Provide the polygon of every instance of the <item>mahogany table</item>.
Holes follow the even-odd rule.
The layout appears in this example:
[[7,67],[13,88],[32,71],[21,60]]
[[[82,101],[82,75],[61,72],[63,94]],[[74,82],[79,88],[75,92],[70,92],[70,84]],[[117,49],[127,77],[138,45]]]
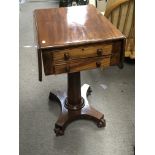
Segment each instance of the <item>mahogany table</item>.
[[67,125],[73,121],[79,119],[88,119],[94,121],[98,127],[105,127],[106,123],[105,122],[104,115],[92,107],[87,100],[87,96],[91,94],[91,89],[89,85],[85,83],[81,88],[80,71],[91,69],[100,68],[106,68],[113,65],[118,65],[121,69],[123,66],[123,62],[125,42],[125,38],[120,31],[115,28],[104,16],[99,13],[93,5],[88,5],[84,6],[66,7],[59,8],[39,9],[34,11],[35,30],[36,34],[37,42],[38,56],[39,76],[39,80],[42,81],[42,61],[43,63],[45,75],[59,74],[64,73],[68,73],[68,89],[67,93],[63,92],[50,92],[49,99],[57,101],[61,106],[61,113],[55,125],[55,130],[56,136],[64,135],[64,131]]

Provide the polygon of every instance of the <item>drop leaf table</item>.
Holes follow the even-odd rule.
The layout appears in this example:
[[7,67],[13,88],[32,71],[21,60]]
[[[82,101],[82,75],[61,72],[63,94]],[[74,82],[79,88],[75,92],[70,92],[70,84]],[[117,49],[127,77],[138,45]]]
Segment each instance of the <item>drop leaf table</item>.
[[94,121],[98,127],[105,127],[106,123],[105,124],[104,114],[98,111],[91,106],[88,101],[87,96],[90,95],[92,90],[88,84],[85,84],[81,87],[80,71],[93,69],[98,68],[106,68],[115,65],[119,66],[121,69],[123,66],[123,62],[125,42],[125,38],[119,30],[114,26],[102,15],[97,10],[93,5],[87,5],[83,6],[65,7],[58,8],[38,9],[34,11],[34,20],[37,44],[39,76],[39,80],[42,81],[42,64],[43,66],[45,75],[54,75],[58,74],[67,73],[68,77],[67,76],[68,83],[67,92],[62,92],[58,91],[54,92],[50,92],[49,99],[56,101],[61,105],[61,112],[55,126],[54,130],[57,136],[64,135],[64,131],[68,124],[75,120],[80,119],[86,119]]

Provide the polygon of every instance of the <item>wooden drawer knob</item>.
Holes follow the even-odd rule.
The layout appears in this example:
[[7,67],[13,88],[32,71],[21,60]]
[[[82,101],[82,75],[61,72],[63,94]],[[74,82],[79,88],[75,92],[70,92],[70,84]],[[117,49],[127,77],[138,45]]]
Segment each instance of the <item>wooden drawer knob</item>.
[[64,60],[69,60],[70,56],[69,57],[69,53],[64,53]]
[[97,54],[98,56],[102,56],[103,50],[104,49],[97,49]]
[[101,67],[101,62],[96,62],[96,65],[98,68]]
[[70,71],[70,67],[68,66],[66,66],[66,72],[69,72]]

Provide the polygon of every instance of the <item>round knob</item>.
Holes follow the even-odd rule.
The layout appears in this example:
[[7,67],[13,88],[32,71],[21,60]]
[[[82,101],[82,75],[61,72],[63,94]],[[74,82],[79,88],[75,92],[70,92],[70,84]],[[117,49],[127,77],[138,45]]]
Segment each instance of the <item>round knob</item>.
[[69,72],[70,71],[70,67],[68,66],[66,66],[66,72]]
[[102,56],[103,50],[101,49],[97,49],[97,54],[98,56]]
[[69,57],[69,53],[64,53],[64,58],[65,60],[69,60],[70,56]]
[[99,67],[101,67],[101,62],[96,62],[96,66]]

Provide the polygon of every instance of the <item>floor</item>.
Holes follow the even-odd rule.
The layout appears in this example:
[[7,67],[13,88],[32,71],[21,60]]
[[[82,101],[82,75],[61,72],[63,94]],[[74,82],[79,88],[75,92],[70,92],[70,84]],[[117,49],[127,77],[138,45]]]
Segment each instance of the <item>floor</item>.
[[58,105],[48,100],[48,95],[50,90],[55,89],[61,90],[66,88],[67,83],[66,78],[66,74],[63,74],[55,76],[43,76],[43,82],[39,82],[38,79],[37,56],[36,49],[34,42],[33,21],[33,10],[37,8],[54,7],[58,7],[58,1],[42,1],[44,0],[36,1],[37,0],[29,1],[24,0],[21,4],[19,12],[20,24],[20,91],[20,155],[134,155],[134,130],[135,126],[134,119],[134,103],[135,95],[134,97],[135,85],[134,81],[135,71],[135,65],[130,63],[125,63],[124,69],[121,70],[116,67],[111,67],[104,70],[95,69],[81,72],[82,83],[86,83],[91,85],[93,92],[89,99],[89,100],[94,107],[105,114],[107,124],[106,128],[98,128],[93,122],[84,120],[77,121],[72,123],[68,126],[64,136],[56,137],[53,131],[54,125],[60,112],[60,109]]

